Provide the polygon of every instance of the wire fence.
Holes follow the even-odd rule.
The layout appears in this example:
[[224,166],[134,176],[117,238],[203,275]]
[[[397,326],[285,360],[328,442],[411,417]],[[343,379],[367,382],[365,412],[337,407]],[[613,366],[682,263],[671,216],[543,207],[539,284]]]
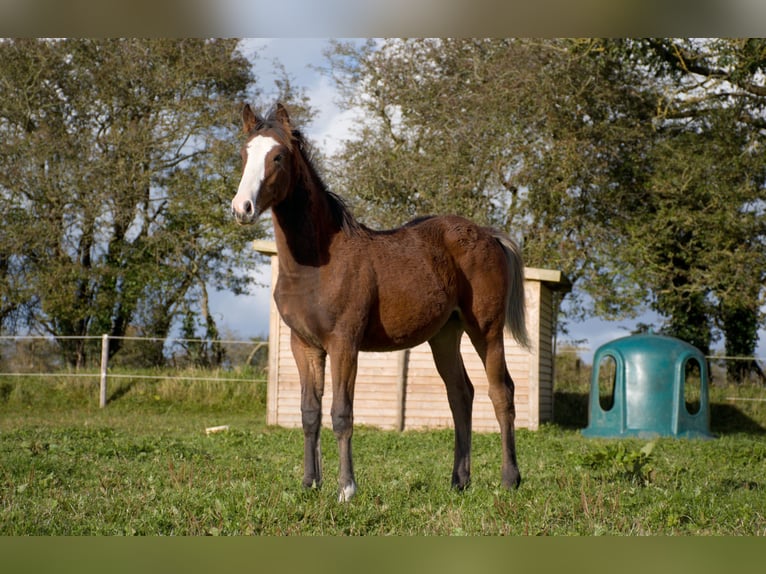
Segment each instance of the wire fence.
[[[708,364],[709,383],[714,384],[725,385],[747,383],[766,386],[766,356],[729,356],[721,354],[712,354],[705,357]],[[558,360],[572,363],[571,368],[575,371],[577,379],[583,382],[589,380],[592,370],[592,366],[585,357],[593,359],[593,351],[588,347],[564,343],[557,346],[556,353]]]
[[[21,336],[0,336],[0,378],[18,378],[25,377],[54,378],[61,377],[97,380],[99,384],[99,406],[104,407],[107,403],[107,388],[110,380],[196,381],[201,382],[253,382],[253,368],[265,375],[268,368],[268,340],[215,340],[196,338],[167,338],[134,336],[112,337],[107,335],[80,337],[25,335]],[[708,359],[710,383],[726,385],[745,382],[766,385],[766,357],[736,357],[711,354]],[[592,367],[586,359],[593,355],[589,347],[565,344],[557,346],[557,377],[566,375],[574,381],[587,385],[591,377]],[[242,374],[243,368],[250,368],[246,375]],[[748,368],[731,368],[735,364]]]
[[101,336],[0,336],[0,377],[78,378],[99,380],[99,406],[106,407],[108,381],[122,379],[168,381],[225,382],[253,382],[253,377],[235,376],[246,367],[253,367],[265,372],[267,368],[268,341],[255,340],[214,340],[206,339],[141,337],[135,336],[111,337],[105,334]]

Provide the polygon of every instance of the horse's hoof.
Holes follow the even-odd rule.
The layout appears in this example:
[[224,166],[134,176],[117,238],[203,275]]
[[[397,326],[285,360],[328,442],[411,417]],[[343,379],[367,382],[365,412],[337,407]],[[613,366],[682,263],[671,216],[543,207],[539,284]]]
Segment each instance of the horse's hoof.
[[348,502],[356,493],[357,488],[355,483],[354,481],[340,488],[338,499],[338,502]]
[[470,485],[470,479],[463,481],[457,481],[453,480],[452,484],[452,488],[458,492],[464,492]]
[[508,477],[504,477],[502,483],[504,488],[511,490],[515,490],[519,488],[521,483],[521,477],[520,472],[516,471]]

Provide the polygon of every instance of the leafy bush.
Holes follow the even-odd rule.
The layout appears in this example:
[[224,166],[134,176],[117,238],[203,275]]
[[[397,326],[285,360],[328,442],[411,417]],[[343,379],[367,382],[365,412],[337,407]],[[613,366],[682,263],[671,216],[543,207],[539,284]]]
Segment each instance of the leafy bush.
[[602,476],[612,479],[616,478],[627,480],[634,484],[645,485],[651,481],[653,470],[651,463],[652,453],[656,445],[656,441],[649,442],[639,449],[629,449],[624,441],[618,441],[605,444],[597,450],[586,454],[583,458],[583,465],[598,472]]

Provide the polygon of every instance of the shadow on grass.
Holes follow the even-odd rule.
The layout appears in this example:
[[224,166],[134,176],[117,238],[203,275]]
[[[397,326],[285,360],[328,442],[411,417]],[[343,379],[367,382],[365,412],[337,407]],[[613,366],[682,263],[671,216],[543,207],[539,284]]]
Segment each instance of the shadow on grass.
[[743,433],[758,435],[766,435],[766,428],[745,413],[734,404],[713,403],[711,406],[711,431],[716,434]]
[[557,391],[554,394],[554,424],[569,430],[575,430],[585,428],[588,422],[588,394],[584,393]]
[[130,392],[133,387],[134,387],[135,383],[133,380],[128,382],[122,382],[107,398],[107,404],[111,403],[119,399]]
[[15,386],[11,384],[12,383],[3,380],[0,384],[0,402],[7,402]]
[[[711,432],[718,435],[725,434],[744,433],[756,435],[766,435],[766,429],[757,421],[748,415],[735,405],[722,403],[712,403],[710,417]],[[587,393],[566,392],[556,391],[554,395],[554,423],[562,428],[570,430],[577,430],[585,428],[588,423],[588,404],[589,398]]]

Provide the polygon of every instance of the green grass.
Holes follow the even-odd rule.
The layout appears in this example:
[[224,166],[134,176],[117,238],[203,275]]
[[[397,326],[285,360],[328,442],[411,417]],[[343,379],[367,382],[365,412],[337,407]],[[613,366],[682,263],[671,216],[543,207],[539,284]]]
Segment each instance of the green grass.
[[[721,437],[711,441],[655,440],[585,440],[577,430],[585,425],[585,389],[581,380],[559,385],[556,400],[557,421],[536,432],[518,430],[519,463],[525,480],[517,492],[505,492],[499,485],[499,434],[474,434],[473,485],[462,494],[449,489],[453,438],[450,430],[394,433],[359,426],[354,433],[354,451],[359,493],[349,504],[336,503],[337,451],[331,431],[323,431],[325,483],[319,491],[302,489],[302,431],[265,425],[265,383],[229,383],[126,380],[110,389],[111,402],[105,410],[97,407],[97,383],[65,378],[0,380],[0,535],[101,535],[366,534],[490,535],[505,534],[699,534],[766,535],[766,408],[761,401],[727,401],[730,396],[761,398],[766,392],[760,387],[713,388],[713,429]],[[228,424],[230,431],[206,436],[205,427]]]

